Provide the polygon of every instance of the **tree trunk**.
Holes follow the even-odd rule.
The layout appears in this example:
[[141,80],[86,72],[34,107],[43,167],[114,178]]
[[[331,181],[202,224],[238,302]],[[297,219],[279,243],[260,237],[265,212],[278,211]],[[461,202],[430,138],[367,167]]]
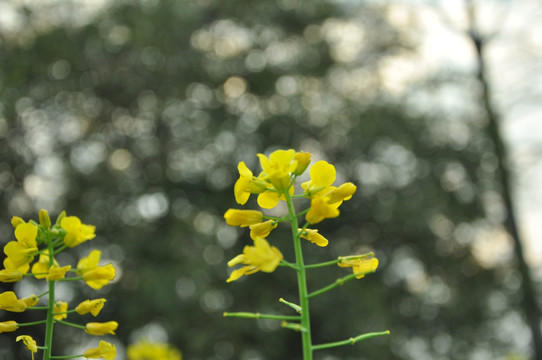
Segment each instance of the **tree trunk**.
[[[483,53],[486,42],[472,27],[468,35],[476,50],[477,62],[478,62],[477,77],[481,85],[483,93],[481,101],[488,120],[488,124],[486,130],[488,135],[492,140],[494,144],[495,154],[498,160],[498,175],[501,186],[501,194],[504,201],[507,214],[505,222],[505,227],[513,239],[515,255],[518,263],[518,268],[522,278],[522,284],[521,288],[522,294],[522,304],[527,323],[531,331],[534,356],[535,360],[542,360],[542,337],[540,325],[540,310],[537,303],[532,279],[529,268],[524,258],[522,242],[519,234],[515,215],[510,182],[510,173],[507,162],[507,156],[506,149],[500,129],[498,115],[494,109],[491,101],[485,63]],[[471,25],[473,24],[471,17]]]

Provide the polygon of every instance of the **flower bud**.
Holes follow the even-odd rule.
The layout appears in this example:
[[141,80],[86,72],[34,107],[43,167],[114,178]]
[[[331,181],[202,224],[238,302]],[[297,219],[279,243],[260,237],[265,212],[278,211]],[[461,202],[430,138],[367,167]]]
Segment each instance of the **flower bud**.
[[118,327],[118,323],[115,321],[104,322],[106,323],[93,322],[87,323],[85,327],[86,327],[86,332],[91,335],[96,335],[101,336],[106,334],[110,334],[115,335],[115,331]]
[[63,210],[58,216],[56,221],[56,225],[60,226],[60,222],[61,224],[62,219],[66,217],[66,212]]
[[39,213],[39,220],[40,224],[43,228],[48,229],[51,227],[51,221],[48,213],[47,210],[43,209],[41,209]]
[[17,216],[13,216],[11,220],[11,225],[12,223],[13,228],[17,228],[18,225],[25,223],[25,222],[22,218]]
[[255,210],[250,210],[228,209],[224,215],[224,217],[228,225],[233,226],[238,226],[245,227],[256,224],[260,223],[263,217],[263,213],[259,211]]
[[298,176],[302,174],[307,168],[311,160],[312,154],[311,154],[307,152],[297,152],[294,157],[294,160],[297,161],[297,165],[293,172],[294,175]]
[[18,323],[14,321],[6,321],[4,322],[0,322],[0,333],[7,332],[12,332],[17,330],[18,328]]

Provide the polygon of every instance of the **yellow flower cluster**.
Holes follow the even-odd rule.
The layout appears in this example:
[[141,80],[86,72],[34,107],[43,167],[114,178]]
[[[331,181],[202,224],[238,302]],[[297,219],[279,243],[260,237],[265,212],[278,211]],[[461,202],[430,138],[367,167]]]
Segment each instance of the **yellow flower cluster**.
[[[304,212],[307,225],[303,228],[298,230],[298,236],[322,247],[327,246],[328,240],[315,229],[308,229],[309,225],[316,224],[327,218],[336,218],[339,214],[339,207],[343,201],[350,199],[356,190],[356,186],[350,182],[345,183],[337,187],[332,186],[336,179],[336,171],[334,166],[325,161],[317,161],[309,170],[310,179],[300,185],[301,194],[296,194],[295,180],[306,171],[310,164],[312,155],[306,152],[298,152],[290,150],[278,150],[272,153],[268,157],[263,154],[257,154],[262,170],[256,177],[243,161],[238,164],[239,177],[234,186],[234,193],[237,204],[244,205],[249,199],[251,194],[257,194],[257,202],[260,207],[266,209],[273,209],[282,201],[289,201],[293,198],[303,197],[310,200],[310,207]],[[228,209],[224,215],[227,224],[233,226],[250,227],[250,236],[254,242],[254,246],[245,246],[243,253],[237,256],[227,264],[231,267],[242,264],[242,267],[233,271],[227,281],[233,281],[238,279],[242,276],[252,274],[259,271],[270,272],[274,271],[283,258],[282,252],[274,246],[270,246],[266,238],[279,222],[288,220],[284,218],[267,217],[259,210]]]
[[[19,217],[13,217],[11,222],[14,228],[15,241],[10,241],[5,245],[4,250],[6,257],[3,262],[4,268],[0,270],[0,282],[16,282],[27,276],[33,276],[37,279],[44,279],[48,283],[49,291],[39,296],[50,296],[48,310],[52,315],[52,322],[46,326],[51,326],[56,322],[61,322],[65,324],[84,329],[88,334],[101,336],[107,334],[114,334],[119,324],[114,321],[102,323],[90,322],[83,326],[64,321],[70,313],[75,312],[81,315],[90,314],[97,317],[107,300],[102,298],[84,301],[70,311],[68,302],[53,299],[54,282],[80,279],[93,289],[99,289],[111,282],[115,277],[116,271],[112,264],[99,266],[101,251],[92,249],[87,257],[80,259],[75,270],[70,264],[62,266],[55,260],[56,255],[67,248],[72,248],[94,238],[95,234],[95,226],[83,224],[80,219],[74,216],[67,216],[63,211],[59,216],[56,223],[52,225],[47,211],[41,210],[39,216],[39,224],[31,220],[26,222]],[[15,312],[23,312],[27,310],[42,310],[44,307],[35,307],[39,300],[38,296],[34,295],[19,299],[13,291],[7,291],[0,294],[0,310]],[[98,347],[86,351],[82,356],[89,358],[103,358],[107,360],[114,360],[116,351],[114,346],[104,341],[100,341]],[[17,336],[17,341],[22,340],[33,356],[40,349],[51,352],[47,345],[41,347],[28,335]],[[14,332],[22,326],[31,324],[19,324],[14,321],[0,322],[0,332]],[[38,260],[33,262],[37,256]]]
[[182,360],[182,356],[180,351],[176,348],[170,345],[165,343],[161,343],[144,341],[139,341],[138,343],[128,346],[126,352],[128,360]]

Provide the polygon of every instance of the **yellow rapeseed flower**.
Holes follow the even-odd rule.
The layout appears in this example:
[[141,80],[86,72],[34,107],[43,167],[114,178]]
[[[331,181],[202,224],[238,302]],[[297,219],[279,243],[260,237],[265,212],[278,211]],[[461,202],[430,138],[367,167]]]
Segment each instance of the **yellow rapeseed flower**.
[[243,253],[228,262],[228,266],[231,267],[240,264],[246,265],[241,268],[233,271],[227,281],[228,282],[234,281],[245,275],[249,275],[261,271],[270,273],[274,271],[283,258],[283,256],[279,249],[269,244],[264,238],[256,237],[254,240],[254,246],[244,246]]
[[106,360],[114,360],[116,355],[116,350],[115,346],[102,340],[99,343],[97,348],[92,348],[85,351],[83,355],[86,358],[102,358]]
[[7,332],[13,332],[17,330],[18,328],[19,327],[17,322],[13,321],[6,321],[4,322],[0,322],[0,333]]
[[103,323],[97,322],[90,322],[85,325],[86,329],[85,330],[88,334],[93,335],[101,336],[106,334],[110,334],[115,335],[115,331],[118,327],[118,323],[115,321],[110,321],[108,322]]
[[12,291],[7,291],[0,294],[0,310],[4,310],[12,312],[24,312],[27,307],[26,303],[20,299],[17,298],[16,294]]
[[14,229],[18,227],[20,225],[25,223],[25,222],[22,218],[17,216],[13,216],[11,220],[11,223]]
[[243,205],[247,202],[251,194],[258,194],[264,192],[266,188],[266,184],[261,180],[253,176],[252,171],[246,166],[244,162],[240,162],[238,165],[238,169],[240,176],[236,182],[234,186],[234,193],[237,204]]
[[9,269],[8,268],[0,270],[0,282],[10,283],[11,282],[16,282],[21,280],[24,274],[23,272],[17,269]]
[[357,188],[353,183],[348,182],[341,185],[337,188],[332,189],[324,195],[328,203],[332,203],[341,202],[345,200],[349,200],[355,192]]
[[66,318],[67,318],[68,303],[63,301],[56,301],[54,305],[53,314],[54,314],[53,318],[56,320],[62,320]]
[[263,170],[262,178],[273,185],[273,186],[277,191],[281,192],[289,187],[292,174],[297,169],[297,161],[294,160],[295,152],[292,148],[288,150],[277,150],[270,154],[269,159],[263,154],[257,154],[260,161],[260,164]]
[[31,307],[35,305],[39,302],[39,298],[35,295],[34,294],[21,299],[19,300],[23,301],[26,305],[27,307]]
[[64,238],[64,242],[67,246],[71,248],[80,244],[95,237],[95,226],[91,225],[82,224],[81,220],[75,216],[63,217],[60,223],[61,227],[66,230],[66,234]]
[[28,350],[31,351],[32,356],[32,360],[34,360],[34,353],[36,353],[38,349],[37,350],[37,345],[35,341],[31,336],[25,335],[21,335],[16,338],[16,340],[17,342],[22,340]]
[[326,201],[325,197],[316,197],[311,200],[311,205],[309,210],[306,215],[306,221],[311,224],[316,224],[327,218],[333,218],[338,217],[340,213],[338,209],[341,203],[337,202],[331,204]]
[[180,351],[174,347],[168,344],[164,343],[153,343],[146,341],[137,341],[139,342],[133,345],[129,345],[126,352],[128,360],[182,360],[182,356]]
[[311,195],[308,196],[311,196],[318,192],[323,190],[332,185],[336,178],[336,171],[334,166],[325,161],[318,161],[311,167],[309,173],[311,179],[301,185],[303,189]]
[[54,265],[49,268],[49,272],[47,276],[46,275],[46,280],[49,281],[53,280],[56,281],[65,278],[65,274],[71,269],[71,265],[60,267],[58,265]]
[[250,236],[253,240],[257,237],[260,237],[265,238],[269,235],[272,230],[276,228],[278,224],[275,220],[269,220],[264,222],[252,225],[250,225]]
[[28,271],[30,262],[32,261],[38,250],[36,239],[38,232],[38,227],[30,223],[21,223],[15,229],[15,236],[18,241],[11,241],[6,244],[4,248],[4,252],[7,256],[3,263],[6,269],[18,270],[24,273]]
[[228,209],[224,215],[227,224],[231,226],[237,226],[246,227],[252,225],[257,224],[261,222],[263,218],[263,213],[259,211],[255,210],[250,210]]
[[[31,270],[34,275],[36,279],[45,279],[47,276],[49,272],[49,258],[48,251],[46,248],[42,254],[40,254],[38,261],[33,264],[32,266],[32,270]],[[58,262],[55,259],[53,262],[53,266],[59,266]]]
[[318,233],[318,230],[314,229],[298,229],[298,231],[301,231],[300,237],[309,241],[321,247],[323,247],[327,246],[329,242],[325,237]]
[[90,313],[94,316],[97,316],[102,309],[106,300],[105,298],[99,298],[101,299],[90,300],[86,300],[80,303],[75,309],[75,310],[78,314],[83,315],[89,313]]
[[346,257],[339,257],[340,260],[337,265],[340,267],[352,267],[354,274],[358,274],[355,278],[359,279],[363,278],[367,273],[375,272],[379,264],[378,259],[374,257],[368,258],[365,256],[358,257],[354,256],[348,256]]
[[36,248],[37,246],[36,238],[38,233],[38,227],[30,223],[25,223],[18,225],[15,229],[15,236],[18,242],[22,244],[26,248]]
[[48,229],[51,227],[51,221],[48,213],[47,210],[43,209],[41,209],[39,213],[39,220],[40,224],[43,228]]
[[102,253],[98,250],[92,250],[88,256],[88,257],[80,259],[77,265],[77,274],[81,275],[86,283],[93,289],[100,289],[114,279],[116,274],[116,270],[112,264],[108,264],[104,266],[98,266],[100,259]]
[[296,152],[294,158],[294,159],[297,163],[295,169],[293,170],[293,174],[297,176],[301,175],[307,168],[311,160],[312,154],[311,154],[307,152]]

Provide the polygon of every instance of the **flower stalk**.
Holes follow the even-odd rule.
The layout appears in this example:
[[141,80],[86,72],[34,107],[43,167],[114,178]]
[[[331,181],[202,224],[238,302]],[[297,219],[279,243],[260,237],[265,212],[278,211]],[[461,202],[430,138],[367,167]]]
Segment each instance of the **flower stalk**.
[[[93,289],[99,289],[109,283],[115,276],[115,270],[112,264],[98,266],[101,251],[93,250],[87,258],[80,259],[75,270],[71,270],[71,265],[61,266],[54,257],[61,252],[79,245],[95,237],[95,226],[83,224],[79,218],[61,213],[53,226],[46,210],[41,210],[39,214],[39,224],[32,220],[26,222],[21,218],[13,216],[12,220],[16,241],[10,241],[4,248],[4,252],[7,256],[3,262],[5,268],[0,270],[0,282],[16,282],[32,276],[47,283],[47,291],[38,296],[34,295],[19,299],[14,292],[7,291],[0,294],[0,310],[19,312],[30,310],[46,310],[45,319],[21,324],[12,321],[0,322],[0,332],[11,332],[30,326],[44,326],[44,343],[39,345],[30,335],[18,335],[16,340],[21,341],[31,353],[32,360],[39,350],[43,351],[42,360],[78,358],[82,356],[110,360],[115,359],[116,351],[114,345],[101,341],[99,347],[87,350],[84,355],[53,355],[53,347],[54,326],[59,323],[83,330],[91,335],[113,334],[119,324],[113,321],[104,323],[88,323],[84,326],[64,319],[76,312],[81,315],[91,312],[93,316],[97,316],[106,299],[87,300],[75,308],[70,309],[69,304],[56,298],[55,286],[57,281],[83,281]],[[36,306],[40,299],[45,297],[46,306]]]
[[[349,182],[336,187],[332,185],[336,177],[335,167],[325,161],[318,161],[309,170],[310,180],[301,184],[302,192],[296,195],[294,186],[297,178],[309,167],[311,154],[289,150],[276,150],[268,158],[262,154],[257,154],[263,171],[256,178],[242,161],[238,167],[240,176],[234,187],[234,195],[238,204],[244,205],[252,194],[257,194],[258,205],[264,209],[272,209],[282,201],[286,203],[287,213],[283,216],[269,216],[258,210],[229,209],[224,216],[227,223],[232,226],[250,227],[250,237],[254,242],[254,246],[246,245],[241,253],[228,262],[228,266],[243,266],[232,271],[227,281],[232,282],[243,276],[251,275],[257,272],[272,272],[279,266],[296,271],[299,305],[280,298],[279,301],[297,312],[295,316],[264,314],[248,312],[224,313],[224,317],[232,317],[282,320],[281,327],[300,332],[304,360],[313,360],[313,351],[351,344],[378,336],[389,334],[390,331],[367,333],[345,340],[316,345],[312,344],[309,300],[353,279],[360,279],[376,270],[378,263],[372,252],[367,254],[342,256],[334,260],[312,264],[305,264],[302,247],[309,243],[321,247],[326,247],[330,241],[312,227],[325,219],[337,217],[340,213],[339,208],[343,201],[350,199],[356,190],[356,186]],[[352,274],[338,278],[335,282],[312,292],[308,291],[307,270],[333,266],[352,268]],[[271,246],[266,239],[281,222],[288,223],[291,229],[295,262],[284,260],[284,256],[277,247]],[[311,206],[297,213],[293,201],[299,198],[308,198]],[[299,219],[305,217],[305,224],[299,229]]]

